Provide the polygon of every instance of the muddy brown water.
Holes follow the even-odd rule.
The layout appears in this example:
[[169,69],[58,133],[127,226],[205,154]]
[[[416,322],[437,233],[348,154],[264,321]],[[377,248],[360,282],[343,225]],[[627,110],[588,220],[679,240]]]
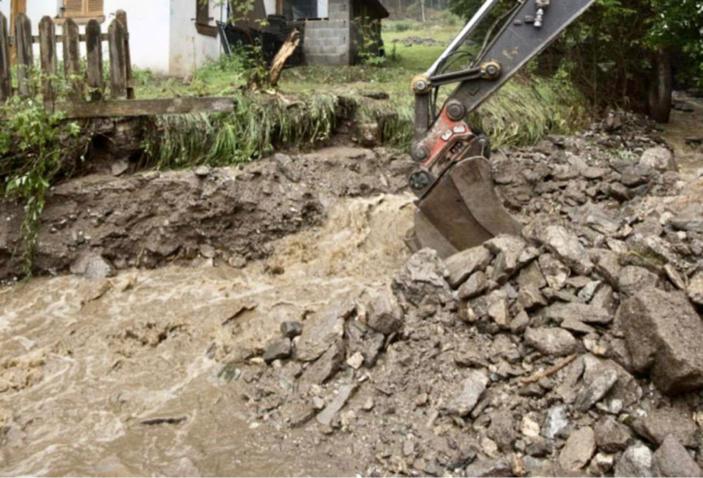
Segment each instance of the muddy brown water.
[[277,332],[281,320],[300,319],[328,303],[358,296],[365,287],[384,283],[408,255],[402,238],[411,225],[412,199],[409,195],[383,195],[364,199],[345,199],[333,206],[325,225],[277,241],[274,256],[241,269],[214,267],[206,261],[192,267],[167,267],[151,271],[126,271],[110,279],[93,281],[74,276],[38,279],[0,290],[0,469],[1,475],[230,475],[351,474],[363,468],[358,456],[324,448],[299,450],[295,432],[274,430],[267,424],[246,421],[245,403],[237,384],[218,377],[224,363],[261,346]]

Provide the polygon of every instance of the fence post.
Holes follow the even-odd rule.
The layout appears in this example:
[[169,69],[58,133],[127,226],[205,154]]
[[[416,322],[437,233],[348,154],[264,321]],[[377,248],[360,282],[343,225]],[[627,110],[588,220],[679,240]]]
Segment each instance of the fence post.
[[127,97],[129,99],[135,99],[135,91],[133,81],[133,77],[131,59],[131,54],[129,36],[129,29],[127,19],[127,12],[121,9],[116,11],[116,19],[120,21],[124,27],[125,33],[124,49],[125,53],[126,71]]
[[33,57],[31,23],[29,19],[23,12],[16,16],[15,23],[15,37],[17,61],[17,73],[19,92],[22,97],[30,97],[33,93],[33,88],[31,74],[33,67]]
[[48,16],[44,16],[39,24],[40,61],[42,74],[41,77],[43,101],[45,105],[53,105],[56,99],[56,90],[57,60],[56,43],[55,26],[53,20]]
[[66,80],[70,83],[71,87],[70,97],[75,100],[83,100],[83,82],[81,76],[80,51],[79,45],[80,41],[79,28],[76,22],[71,18],[67,18],[63,26],[63,50],[64,72]]
[[9,56],[10,52],[8,25],[6,17],[0,12],[0,102],[3,102],[9,98],[11,94],[11,83],[10,60]]
[[101,37],[101,28],[99,22],[93,19],[88,22],[86,26],[87,65],[87,81],[90,92],[90,100],[97,101],[103,97],[104,84],[103,79],[103,69]]
[[108,36],[110,61],[111,97],[114,99],[126,96],[126,66],[124,50],[125,42],[125,30],[121,22],[116,19],[111,22],[108,31]]

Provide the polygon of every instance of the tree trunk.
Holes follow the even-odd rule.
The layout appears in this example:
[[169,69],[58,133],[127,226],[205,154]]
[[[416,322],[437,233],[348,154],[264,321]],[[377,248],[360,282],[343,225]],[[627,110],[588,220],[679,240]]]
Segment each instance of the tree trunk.
[[672,87],[673,80],[672,75],[671,56],[670,52],[662,48],[657,51],[655,69],[649,92],[649,109],[650,115],[656,122],[665,123],[669,121],[672,104]]

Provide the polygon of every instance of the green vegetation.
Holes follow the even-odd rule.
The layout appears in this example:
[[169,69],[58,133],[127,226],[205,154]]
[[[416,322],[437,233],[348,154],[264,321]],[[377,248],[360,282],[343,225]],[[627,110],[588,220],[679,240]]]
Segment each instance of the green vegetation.
[[4,122],[0,132],[0,178],[5,178],[0,184],[0,195],[6,197],[16,197],[25,203],[25,214],[21,228],[23,248],[22,254],[24,271],[29,276],[36,246],[39,220],[44,207],[46,193],[55,177],[61,169],[69,138],[75,138],[79,131],[78,125],[72,122],[66,123],[60,113],[47,113],[43,105],[34,99],[21,99],[14,96],[10,101],[0,106],[0,115]]

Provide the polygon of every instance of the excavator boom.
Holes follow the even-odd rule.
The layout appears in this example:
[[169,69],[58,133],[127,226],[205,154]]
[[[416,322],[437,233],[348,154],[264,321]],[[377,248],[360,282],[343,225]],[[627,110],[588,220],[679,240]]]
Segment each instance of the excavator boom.
[[[444,256],[475,246],[496,235],[520,233],[520,225],[504,209],[494,190],[489,161],[490,153],[489,139],[466,122],[467,115],[476,109],[503,85],[531,59],[537,55],[592,4],[595,0],[522,0],[513,2],[501,18],[502,24],[494,35],[487,34],[486,40],[471,62],[458,71],[445,72],[446,67],[451,63],[467,40],[499,4],[501,0],[487,0],[427,72],[415,78],[412,85],[416,100],[415,113],[415,137],[410,155],[420,164],[410,178],[410,186],[418,197],[414,239],[416,247],[432,247]],[[454,83],[459,83],[437,113],[432,103],[439,87]]]

